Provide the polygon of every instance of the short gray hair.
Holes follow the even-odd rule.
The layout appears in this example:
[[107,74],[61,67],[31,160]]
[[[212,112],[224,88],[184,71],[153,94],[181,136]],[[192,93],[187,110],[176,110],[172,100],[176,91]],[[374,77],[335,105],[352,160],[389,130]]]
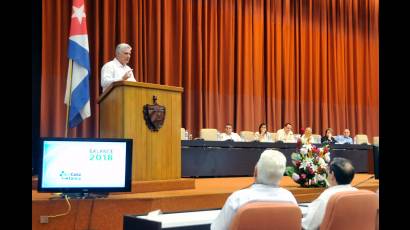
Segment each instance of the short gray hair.
[[259,183],[269,185],[278,185],[280,181],[284,174],[286,167],[286,157],[280,152],[276,150],[265,150],[261,155],[256,165],[257,171],[256,182]]
[[131,49],[133,48],[129,45],[125,43],[121,43],[117,45],[116,50],[116,55],[117,55],[122,51],[126,49]]

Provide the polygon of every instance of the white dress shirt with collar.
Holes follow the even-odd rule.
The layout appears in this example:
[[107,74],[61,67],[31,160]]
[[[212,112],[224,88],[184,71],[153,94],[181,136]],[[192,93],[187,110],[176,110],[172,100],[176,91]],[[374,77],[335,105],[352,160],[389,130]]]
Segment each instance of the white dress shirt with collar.
[[273,142],[272,139],[272,133],[269,132],[265,132],[265,133],[261,138],[261,134],[259,132],[255,132],[255,140],[257,140],[261,142]]
[[225,133],[222,133],[220,139],[221,137],[221,141],[223,141],[230,140],[230,139],[234,141],[243,141],[242,139],[237,133],[231,132],[231,134],[229,135]]
[[228,198],[216,219],[215,219],[211,225],[211,230],[224,230],[228,229],[234,216],[239,208],[246,203],[253,201],[267,201],[286,202],[293,203],[297,206],[297,201],[291,192],[283,188],[276,186],[270,186],[262,184],[253,184],[251,187],[237,191],[231,194]]
[[[103,93],[113,82],[119,81],[123,81],[122,77],[123,77],[125,73],[132,69],[127,65],[122,65],[115,57],[112,61],[108,62],[102,67],[101,72],[101,85],[103,89]],[[136,82],[136,80],[134,77],[133,73],[131,71],[131,77],[126,80]]]
[[285,143],[291,142],[295,142],[295,140],[294,135],[292,131],[289,131],[286,135],[286,133],[284,129],[279,129],[277,132],[276,140],[279,141],[283,141]]
[[346,191],[355,191],[358,189],[354,187],[353,187],[349,184],[347,185],[338,185],[327,188],[326,190],[322,192],[320,196],[311,203],[308,208],[306,216],[302,219],[302,228],[306,230],[314,230],[319,229],[320,226],[323,220],[327,205],[328,202],[331,196],[336,193]]

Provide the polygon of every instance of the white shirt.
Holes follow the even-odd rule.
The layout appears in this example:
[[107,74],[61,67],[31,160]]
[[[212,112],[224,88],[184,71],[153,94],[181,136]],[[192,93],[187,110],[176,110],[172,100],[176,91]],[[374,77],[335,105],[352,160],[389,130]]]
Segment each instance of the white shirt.
[[[123,77],[125,73],[132,69],[127,65],[122,65],[115,57],[112,61],[108,62],[102,67],[101,72],[101,85],[103,89],[103,93],[113,82],[119,81],[123,81],[122,77]],[[136,82],[136,81],[132,72],[130,73],[131,77],[127,79],[127,81],[131,81]]]
[[306,216],[302,220],[302,228],[306,230],[314,230],[319,229],[324,217],[328,201],[332,195],[339,192],[348,191],[355,191],[358,189],[354,187],[353,188],[350,184],[348,185],[341,185],[333,186],[328,188],[316,199],[309,205]]
[[253,184],[251,187],[237,191],[236,191],[230,195],[224,205],[216,219],[215,219],[211,225],[211,230],[223,230],[228,229],[234,216],[239,208],[243,205],[251,201],[269,201],[286,202],[293,203],[297,206],[297,201],[291,192],[283,188],[276,186],[270,186],[262,184]]
[[225,133],[221,133],[220,140],[223,141],[231,139],[234,141],[243,141],[242,139],[237,133],[231,132],[231,134],[229,135]]
[[261,142],[273,142],[272,139],[272,134],[269,132],[265,132],[265,133],[260,140],[260,134],[259,132],[255,132],[255,140],[259,140]]
[[312,143],[313,141],[313,137],[311,136],[307,137],[304,135],[302,135],[301,140],[302,144]]
[[292,131],[288,131],[290,132],[287,134],[286,134],[284,129],[280,129],[277,131],[277,135],[276,137],[277,141],[282,141],[286,143],[287,142],[295,142],[295,140],[294,135]]
[[353,144],[353,139],[350,137],[349,136],[347,137],[343,135],[339,136],[336,136],[335,138],[338,144],[344,144],[346,143]]

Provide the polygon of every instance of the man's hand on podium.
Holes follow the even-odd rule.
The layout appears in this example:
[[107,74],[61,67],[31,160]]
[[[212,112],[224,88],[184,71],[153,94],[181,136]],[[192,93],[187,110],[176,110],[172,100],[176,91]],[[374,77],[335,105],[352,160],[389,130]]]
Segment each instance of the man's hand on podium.
[[126,80],[131,77],[131,72],[132,74],[133,69],[131,69],[125,73],[122,78],[124,80]]

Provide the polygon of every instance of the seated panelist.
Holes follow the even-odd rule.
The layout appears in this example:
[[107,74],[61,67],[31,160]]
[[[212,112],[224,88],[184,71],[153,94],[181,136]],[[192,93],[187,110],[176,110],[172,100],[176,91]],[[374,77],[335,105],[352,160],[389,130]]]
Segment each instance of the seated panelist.
[[220,138],[221,141],[225,141],[229,140],[234,141],[243,141],[242,138],[236,133],[231,131],[233,130],[232,125],[228,123],[225,127],[225,132],[223,133],[221,133]]
[[286,143],[293,142],[295,142],[295,138],[293,133],[292,131],[292,127],[291,123],[286,123],[283,128],[278,130],[277,132],[277,136],[276,137],[277,141],[282,141]]
[[322,144],[326,143],[328,144],[332,143],[336,143],[336,141],[334,137],[333,136],[333,130],[332,128],[328,128],[327,130],[326,128],[325,135],[321,137],[321,142]]
[[353,144],[353,140],[350,136],[350,131],[349,129],[345,129],[343,133],[343,135],[340,135],[335,138],[337,142],[335,143],[340,144]]
[[267,128],[266,123],[261,123],[259,127],[259,131],[257,132],[255,132],[255,140],[259,141],[260,142],[272,142],[272,135],[271,133],[267,131]]
[[306,129],[305,127],[304,133],[301,138],[302,145],[303,144],[311,144],[313,141],[312,133],[312,129],[311,127],[307,127]]

